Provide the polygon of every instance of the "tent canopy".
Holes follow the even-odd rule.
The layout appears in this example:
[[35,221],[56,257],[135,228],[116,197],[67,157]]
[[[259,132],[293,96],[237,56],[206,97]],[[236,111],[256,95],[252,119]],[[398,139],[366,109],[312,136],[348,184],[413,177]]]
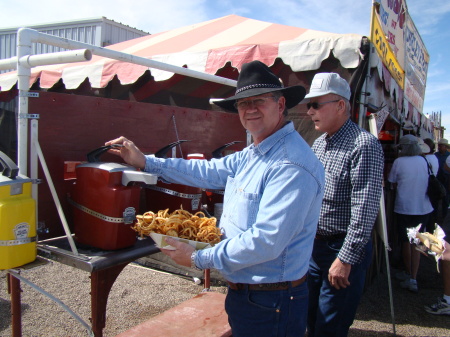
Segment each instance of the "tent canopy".
[[[298,72],[318,69],[323,61],[332,54],[344,68],[356,68],[360,61],[360,48],[362,36],[357,34],[336,34],[254,20],[234,15],[229,15],[217,19],[123,42],[107,47],[111,49],[154,60],[211,74],[215,74],[228,63],[239,71],[243,63],[258,59],[270,66],[274,64],[277,58],[281,59],[285,65],[289,65],[294,72]],[[78,88],[87,78],[92,88],[104,88],[115,78],[123,85],[133,84],[148,70],[154,81],[163,81],[171,78],[173,73],[102,57],[94,56],[90,61],[73,64],[64,64],[32,68],[30,87],[39,80],[39,88],[50,89],[61,80],[67,90]],[[16,72],[0,74],[0,91],[9,91],[17,82]]]

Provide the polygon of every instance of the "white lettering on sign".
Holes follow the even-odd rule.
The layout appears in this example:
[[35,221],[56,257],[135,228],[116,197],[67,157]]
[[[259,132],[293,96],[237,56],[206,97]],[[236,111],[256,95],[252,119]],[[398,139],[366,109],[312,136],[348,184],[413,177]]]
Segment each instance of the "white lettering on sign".
[[192,210],[195,211],[193,210],[198,210],[200,205],[200,197],[194,197],[191,202]]
[[28,236],[29,231],[30,227],[28,223],[23,222],[16,225],[13,230],[16,240],[23,239],[27,238]]

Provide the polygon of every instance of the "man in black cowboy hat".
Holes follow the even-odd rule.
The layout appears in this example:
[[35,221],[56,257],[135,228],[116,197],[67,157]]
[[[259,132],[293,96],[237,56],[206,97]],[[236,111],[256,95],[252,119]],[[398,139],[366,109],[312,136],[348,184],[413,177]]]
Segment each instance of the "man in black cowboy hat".
[[122,137],[106,143],[107,145],[120,143],[124,146],[117,150],[126,162],[146,171],[157,174],[167,181],[209,189],[225,189],[223,213],[219,223],[223,231],[222,241],[211,248],[197,251],[191,246],[173,239],[165,240],[177,250],[161,250],[179,264],[199,269],[216,269],[228,280],[229,288],[225,305],[233,336],[303,336],[306,328],[308,293],[305,281],[324,190],[324,169],[307,144],[296,131],[292,123],[285,120],[286,109],[293,107],[301,101],[306,93],[302,86],[284,88],[279,80],[266,65],[257,60],[243,65],[238,80],[236,94],[229,98],[215,103],[224,109],[239,113],[241,122],[252,136],[255,142],[243,150],[220,159],[204,160],[163,159],[143,155],[132,142]]

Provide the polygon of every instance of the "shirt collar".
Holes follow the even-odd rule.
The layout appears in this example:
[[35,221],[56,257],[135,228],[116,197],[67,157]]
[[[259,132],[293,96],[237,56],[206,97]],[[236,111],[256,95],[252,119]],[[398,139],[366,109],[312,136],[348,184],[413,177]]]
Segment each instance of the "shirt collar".
[[293,122],[289,121],[280,129],[265,139],[260,143],[256,146],[252,144],[252,148],[257,152],[263,155],[270,151],[273,146],[275,145],[283,138],[288,134],[294,131],[295,131]]
[[326,135],[325,140],[329,143],[330,143],[334,144],[341,141],[342,137],[343,139],[349,130],[350,130],[351,124],[352,123],[350,118],[349,117],[346,121],[336,133],[331,136]]

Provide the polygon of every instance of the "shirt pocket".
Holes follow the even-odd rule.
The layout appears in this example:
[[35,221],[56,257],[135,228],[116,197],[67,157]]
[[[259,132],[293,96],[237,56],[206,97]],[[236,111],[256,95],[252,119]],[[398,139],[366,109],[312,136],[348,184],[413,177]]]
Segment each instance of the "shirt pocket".
[[343,171],[338,174],[328,171],[326,171],[326,186],[325,190],[324,199],[332,203],[341,203],[349,199],[351,190],[350,185],[350,178],[348,172]]
[[225,208],[222,217],[225,216],[229,222],[238,228],[244,231],[251,227],[255,223],[261,197],[259,193],[250,193],[238,187],[237,181],[233,177],[228,177],[226,192],[224,198]]

